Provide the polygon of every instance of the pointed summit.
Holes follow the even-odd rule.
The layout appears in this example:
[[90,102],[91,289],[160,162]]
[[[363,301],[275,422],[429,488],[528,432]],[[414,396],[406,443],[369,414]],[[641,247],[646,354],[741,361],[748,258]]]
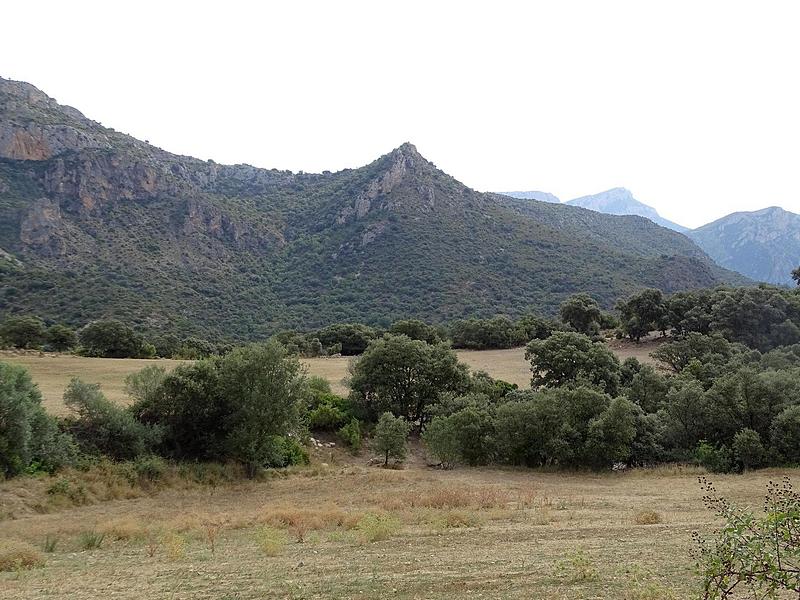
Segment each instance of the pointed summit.
[[637,200],[627,188],[621,187],[616,187],[597,194],[581,197],[568,201],[567,204],[584,208],[598,212],[615,215],[632,215],[641,216],[650,220],[659,225],[682,233],[687,231],[687,228],[663,218],[658,213],[654,208]]

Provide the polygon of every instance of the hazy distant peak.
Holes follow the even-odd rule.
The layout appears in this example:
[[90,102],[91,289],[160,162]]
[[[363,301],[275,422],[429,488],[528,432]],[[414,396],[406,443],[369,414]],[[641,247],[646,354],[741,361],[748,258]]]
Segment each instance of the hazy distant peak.
[[531,191],[522,191],[500,192],[503,195],[526,200],[534,200],[552,203],[561,203],[561,200],[553,194],[546,192],[533,190]]
[[581,197],[568,201],[567,204],[581,207],[603,213],[617,215],[637,215],[647,218],[659,225],[683,233],[689,229],[661,217],[654,208],[639,201],[634,197],[631,191],[623,187],[616,187],[600,193]]

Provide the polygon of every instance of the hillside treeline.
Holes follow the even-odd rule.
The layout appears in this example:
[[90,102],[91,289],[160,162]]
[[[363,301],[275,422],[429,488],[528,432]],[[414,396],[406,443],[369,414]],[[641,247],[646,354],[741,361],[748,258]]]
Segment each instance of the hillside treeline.
[[[63,397],[72,414],[60,421],[44,412],[38,390],[22,367],[0,364],[0,468],[5,476],[57,468],[103,457],[119,460],[147,461],[154,457],[176,460],[238,462],[252,475],[263,469],[306,461],[303,445],[311,431],[331,431],[356,452],[365,438],[402,441],[409,429],[421,435],[431,457],[445,466],[499,463],[542,467],[607,469],[616,464],[650,465],[665,461],[696,461],[713,470],[728,471],[800,462],[800,294],[795,291],[764,287],[685,292],[665,299],[657,290],[646,290],[617,304],[618,317],[604,314],[590,297],[580,293],[563,302],[559,323],[533,317],[516,321],[501,318],[453,323],[447,339],[438,328],[416,321],[401,321],[381,335],[361,325],[339,325],[315,332],[311,340],[342,346],[338,351],[354,354],[347,398],[334,395],[325,381],[307,377],[297,358],[297,335],[278,336],[267,343],[222,350],[169,372],[154,364],[125,381],[134,404],[125,409],[106,400],[98,386],[73,379]],[[523,390],[480,372],[471,374],[451,346],[480,343],[480,348],[516,345],[521,336],[527,337],[526,356],[531,366],[531,388]],[[629,358],[622,364],[605,344],[601,331],[611,325],[635,340],[652,331],[671,335],[653,354],[663,366],[661,370]],[[100,339],[125,349],[110,328],[101,327]],[[91,325],[77,334],[83,351],[92,354],[86,332]],[[402,457],[402,449],[383,445],[380,452]]]

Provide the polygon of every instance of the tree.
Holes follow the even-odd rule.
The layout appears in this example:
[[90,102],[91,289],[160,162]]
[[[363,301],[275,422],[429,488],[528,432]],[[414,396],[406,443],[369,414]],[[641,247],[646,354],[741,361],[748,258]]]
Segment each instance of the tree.
[[[111,358],[148,358],[148,346],[140,335],[135,332],[131,327],[119,321],[113,320],[100,320],[87,324],[78,334],[83,354],[87,356]],[[153,356],[156,350],[151,347]]]
[[281,344],[274,342],[240,347],[221,357],[214,357],[179,366],[164,377],[159,390],[136,403],[132,410],[142,421],[161,426],[164,431],[162,451],[176,458],[199,460],[234,460],[244,465],[249,476],[253,476],[260,467],[284,466],[297,457],[297,446],[288,438],[298,432],[300,407],[306,404],[309,394],[304,371],[297,358],[288,355]]
[[374,450],[384,457],[384,466],[388,465],[389,458],[393,458],[401,461],[406,457],[406,442],[410,429],[410,425],[402,418],[393,416],[390,412],[386,412],[381,415],[375,428],[372,445]]
[[76,457],[76,449],[71,437],[60,432],[54,418],[47,414],[41,404],[41,395],[25,369],[19,366],[0,362],[0,477],[4,478],[19,474],[33,466],[46,471],[52,471],[71,462]]
[[55,351],[65,351],[74,347],[77,343],[77,337],[74,331],[70,328],[62,324],[54,324],[46,330],[46,341]]
[[340,353],[345,356],[361,355],[366,349],[370,342],[379,334],[372,328],[362,324],[347,323],[345,324],[337,324],[329,326],[316,332],[314,336],[319,339],[321,343],[325,348],[340,345]]
[[428,419],[428,407],[446,393],[463,393],[468,389],[469,379],[466,365],[459,363],[456,354],[444,343],[433,345],[403,336],[387,335],[380,339],[373,341],[352,368],[351,386],[351,398],[356,406],[360,406],[366,417],[374,419],[377,415],[387,411],[422,426]]
[[9,317],[0,327],[0,337],[12,346],[19,348],[33,348],[38,347],[45,341],[46,333],[45,326],[42,320],[37,317],[31,316],[18,316],[14,317]]
[[763,465],[766,453],[761,441],[759,434],[755,430],[744,428],[734,435],[732,447],[735,457],[745,471]]
[[412,339],[424,341],[430,344],[435,344],[442,341],[436,328],[418,319],[411,319],[397,321],[393,323],[388,332],[393,335],[405,335]]
[[618,302],[617,307],[621,317],[621,326],[624,332],[633,340],[638,341],[652,330],[657,329],[664,333],[668,327],[667,316],[668,318],[667,307],[661,291],[657,289],[646,289],[625,301]]
[[65,390],[63,399],[65,404],[73,413],[66,421],[67,428],[77,441],[84,453],[107,456],[116,460],[130,460],[150,453],[160,440],[160,431],[158,427],[148,426],[137,420],[131,412],[109,401],[102,393],[98,384],[87,383],[73,377]]
[[787,408],[776,417],[773,422],[771,428],[771,439],[772,447],[782,460],[787,463],[794,464],[800,463],[800,405],[795,405]]
[[163,381],[166,376],[166,369],[158,365],[150,365],[137,372],[126,375],[124,382],[124,390],[126,394],[136,402],[147,402],[160,392]]
[[570,332],[556,332],[546,340],[533,340],[527,345],[525,357],[531,364],[532,377],[531,386],[557,387],[567,383],[585,380],[601,388],[609,394],[616,394],[619,383],[620,363],[614,354],[602,343],[593,341],[586,335]]
[[596,467],[608,467],[618,462],[626,462],[630,457],[632,444],[636,436],[636,406],[626,398],[620,397],[612,400],[600,416],[590,421],[586,435],[586,457],[589,464]]
[[493,415],[485,408],[471,404],[449,415],[435,418],[428,425],[423,435],[423,440],[430,451],[442,461],[442,465],[446,468],[454,466],[457,462],[462,461],[470,465],[486,464],[493,459],[494,431]]
[[602,313],[600,307],[592,297],[585,293],[578,293],[572,295],[563,302],[560,306],[560,315],[563,322],[569,325],[577,332],[590,336],[594,336],[599,333],[600,325],[602,318]]
[[796,282],[797,286],[800,286],[800,267],[798,267],[792,271],[791,275],[792,279]]

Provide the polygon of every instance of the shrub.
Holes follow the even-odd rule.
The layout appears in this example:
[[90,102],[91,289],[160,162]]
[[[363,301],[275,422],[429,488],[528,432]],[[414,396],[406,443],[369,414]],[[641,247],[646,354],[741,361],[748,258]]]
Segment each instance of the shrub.
[[260,550],[266,555],[272,557],[277,556],[281,554],[287,542],[287,537],[285,532],[279,529],[265,525],[259,528],[256,532],[256,542]]
[[800,571],[796,566],[800,561],[800,538],[796,527],[800,519],[800,496],[794,491],[788,477],[779,483],[771,481],[767,487],[764,514],[757,514],[749,510],[740,508],[718,494],[712,483],[700,477],[706,506],[726,522],[710,540],[703,540],[695,531],[693,535],[698,545],[698,566],[703,579],[703,600],[713,600],[733,597],[733,591],[754,598],[783,598],[788,591],[795,598],[800,592]]
[[24,542],[8,540],[0,541],[0,572],[7,571],[15,571],[34,568],[44,566],[44,559],[40,552],[33,546]]
[[772,446],[775,451],[785,463],[796,464],[800,464],[800,404],[787,408],[777,416],[773,421],[770,431]]
[[158,365],[150,365],[135,373],[132,373],[126,376],[124,382],[124,392],[135,402],[148,402],[154,399],[155,395],[160,392],[163,381],[166,376],[166,369]]
[[25,369],[21,367],[0,362],[0,477],[10,477],[32,469],[51,472],[74,461],[77,453],[73,440],[59,431],[55,419],[47,414],[41,405],[41,395]]
[[180,366],[164,377],[159,392],[149,399],[137,403],[131,410],[140,420],[164,427],[162,451],[175,458],[218,461],[233,460],[241,463],[252,477],[262,467],[283,466],[305,459],[305,451],[294,442],[287,441],[286,436],[297,431],[299,426],[299,409],[308,401],[308,390],[303,369],[296,357],[290,357],[278,342],[256,344],[238,348],[221,357],[215,357]]
[[4,341],[12,346],[19,348],[37,348],[43,344],[46,338],[46,331],[43,321],[37,317],[29,316],[17,316],[7,318],[0,327],[0,336]]
[[732,448],[734,456],[744,470],[755,468],[762,466],[765,460],[766,453],[758,433],[751,429],[741,429],[733,438]]
[[65,351],[74,347],[77,343],[77,337],[74,331],[70,328],[61,324],[56,324],[49,327],[46,332],[46,342],[53,350],[60,351]]
[[388,539],[395,535],[401,528],[401,522],[395,517],[391,515],[383,513],[365,513],[358,522],[357,529],[362,541],[367,542],[374,542]]
[[346,423],[352,418],[350,403],[345,399],[330,393],[319,394],[316,399],[316,406],[308,413],[308,425],[311,430],[334,430]]
[[105,533],[98,532],[95,530],[88,530],[80,533],[78,539],[78,545],[83,550],[99,549],[101,546],[105,538]]
[[134,331],[131,327],[119,321],[113,320],[102,320],[90,323],[79,331],[78,336],[81,347],[81,353],[87,356],[113,358],[149,358],[155,354],[155,348],[151,346],[148,348],[141,336]]
[[101,392],[99,385],[86,383],[78,379],[72,379],[64,392],[64,401],[74,414],[67,420],[67,428],[77,440],[83,451],[91,454],[107,456],[116,460],[130,460],[146,454],[159,442],[160,434],[158,428],[148,426],[138,421],[131,412],[108,401]]
[[358,419],[353,418],[345,425],[338,430],[337,434],[342,441],[348,446],[353,453],[357,453],[360,449],[362,444],[361,423]]
[[156,456],[143,456],[136,459],[133,466],[136,473],[140,479],[150,482],[161,480],[168,470],[168,465],[163,458]]
[[731,471],[734,466],[733,454],[727,446],[723,445],[717,448],[705,442],[701,442],[697,448],[695,454],[697,462],[709,471],[716,473],[726,473]]
[[406,457],[406,439],[409,433],[410,427],[402,418],[393,416],[392,414],[387,412],[381,416],[375,428],[374,435],[372,443],[373,449],[385,458],[384,465],[388,465],[389,458],[394,458],[401,461]]
[[636,513],[634,520],[637,525],[647,525],[660,524],[663,520],[661,514],[656,511],[652,510],[643,510]]
[[51,534],[47,534],[42,544],[42,548],[45,553],[51,553],[55,552],[58,544],[59,537]]

